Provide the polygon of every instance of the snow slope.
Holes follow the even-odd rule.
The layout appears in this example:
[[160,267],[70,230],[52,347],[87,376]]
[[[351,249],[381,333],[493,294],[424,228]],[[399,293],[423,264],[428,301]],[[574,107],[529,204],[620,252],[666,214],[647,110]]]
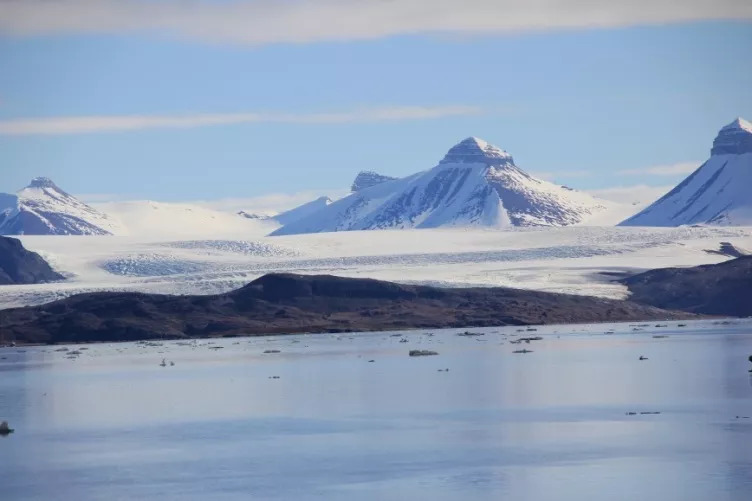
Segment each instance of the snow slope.
[[752,225],[752,124],[738,117],[736,120],[722,128],[714,141],[710,158],[695,171],[668,193],[645,209],[620,224],[627,226],[676,226],[688,224]]
[[3,225],[5,220],[9,218],[17,210],[18,204],[18,197],[12,194],[0,193],[0,229]]
[[92,204],[97,208],[108,213],[122,225],[120,235],[163,238],[177,237],[186,238],[228,236],[239,238],[251,238],[264,235],[280,226],[272,219],[258,219],[243,217],[233,213],[211,209],[197,204],[186,203],[158,202],[146,200],[134,201],[112,202]]
[[385,181],[357,191],[304,218],[292,222],[275,231],[273,235],[377,229],[457,227],[483,227],[506,228],[514,226],[562,226],[582,223],[607,209],[612,204],[597,200],[589,195],[534,178],[515,166],[510,154],[477,138],[468,138],[451,148],[438,165],[431,169],[405,178]]
[[331,204],[332,200],[328,196],[323,196],[316,199],[289,210],[280,213],[271,217],[283,225],[308,217]]
[[15,196],[4,194],[0,201],[0,234],[13,235],[30,234],[47,235],[109,235],[121,233],[124,229],[116,220],[84,203],[59,188],[49,178],[37,177],[25,188],[19,191]]

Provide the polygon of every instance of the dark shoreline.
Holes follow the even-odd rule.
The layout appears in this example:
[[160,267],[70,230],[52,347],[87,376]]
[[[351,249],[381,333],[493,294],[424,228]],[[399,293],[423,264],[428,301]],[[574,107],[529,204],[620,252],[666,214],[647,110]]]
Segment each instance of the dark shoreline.
[[0,311],[0,343],[46,344],[210,338],[309,333],[337,333],[442,328],[464,328],[586,323],[663,321],[701,318],[693,313],[665,310],[628,301],[500,287],[488,288],[445,288],[399,284],[380,280],[270,273],[239,289],[223,294],[204,296],[176,296],[123,292],[101,292],[80,294],[42,305]]
[[[738,321],[744,321],[749,319],[744,317],[727,317],[694,315],[688,318],[683,318],[619,321],[537,324],[513,325],[478,325],[443,327],[418,327],[401,329],[379,330],[329,331],[272,332],[251,334],[245,333],[196,337],[155,338],[131,340],[118,340],[114,341],[104,340],[39,343],[29,343],[19,342],[14,346],[0,344],[0,350],[6,349],[71,345],[90,345],[132,343],[142,341],[161,342],[190,341],[194,340],[198,341],[278,336],[343,334],[407,333],[423,331],[431,329],[442,330],[456,330],[461,329],[470,332],[479,329],[525,327],[563,327],[581,325],[624,325],[632,328],[635,334],[651,332],[657,328],[652,322],[712,321],[717,325],[733,325]],[[523,337],[536,332],[523,331],[513,333]],[[660,327],[665,328],[670,326],[661,325]],[[647,322],[652,325],[643,325]],[[687,326],[680,324],[682,328]],[[560,336],[567,333],[559,333]]]

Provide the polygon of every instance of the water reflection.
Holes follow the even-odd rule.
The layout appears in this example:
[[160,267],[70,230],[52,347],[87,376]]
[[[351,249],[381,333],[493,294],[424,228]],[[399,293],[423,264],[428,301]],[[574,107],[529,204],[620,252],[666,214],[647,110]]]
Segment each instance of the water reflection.
[[[735,419],[735,415],[752,415],[751,380],[738,353],[752,353],[752,338],[743,327],[702,324],[660,333],[668,338],[653,338],[649,329],[635,335],[628,326],[573,327],[577,335],[563,335],[561,327],[540,328],[542,339],[527,346],[533,353],[515,354],[515,329],[484,329],[478,338],[456,336],[456,332],[407,333],[407,344],[387,333],[350,336],[302,336],[215,341],[147,347],[133,344],[92,345],[74,360],[50,348],[31,348],[22,359],[0,360],[0,406],[18,432],[0,444],[0,457],[9,458],[0,474],[0,499],[109,499],[125,488],[130,497],[196,499],[412,499],[429,496],[433,499],[577,499],[585,497],[619,499],[734,499],[750,491],[752,420]],[[413,358],[406,353],[415,348],[439,351],[439,356]],[[163,358],[177,362],[174,367],[158,365]],[[658,415],[641,415],[640,411],[660,411]]]

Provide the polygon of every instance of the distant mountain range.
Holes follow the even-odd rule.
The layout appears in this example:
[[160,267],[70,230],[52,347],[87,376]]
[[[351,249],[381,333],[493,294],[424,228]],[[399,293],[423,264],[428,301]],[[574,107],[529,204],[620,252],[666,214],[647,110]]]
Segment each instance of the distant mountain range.
[[631,226],[675,226],[692,224],[735,225],[752,225],[752,124],[742,118],[738,118],[722,128],[714,140],[710,158],[695,171],[664,196],[640,212],[620,224]]
[[[201,205],[142,201],[102,203],[92,207],[62,190],[48,178],[38,177],[16,194],[0,194],[0,235],[110,235],[230,233],[254,232],[264,234],[283,235],[337,231],[415,228],[553,226],[615,224],[614,217],[624,218],[612,210],[616,204],[533,177],[518,167],[510,154],[475,137],[470,137],[453,146],[436,166],[403,178],[397,178],[370,171],[359,172],[352,184],[350,194],[336,201],[324,196],[275,215],[240,211],[234,214],[210,209]],[[627,226],[676,226],[692,224],[730,225],[752,225],[752,124],[740,117],[721,129],[714,141],[710,158],[676,187],[648,207],[619,224]]]
[[100,203],[89,205],[64,191],[48,178],[39,177],[33,179],[29,185],[15,194],[0,194],[0,235],[114,235],[175,236],[241,234],[252,232],[257,235],[267,233],[279,225],[274,223],[245,221],[230,212],[215,210],[196,204],[172,202],[168,203],[145,200]]
[[608,208],[609,203],[577,191],[535,178],[516,166],[511,155],[479,138],[470,137],[453,146],[434,168],[399,179],[395,179],[369,172],[359,174],[353,185],[353,193],[307,216],[288,223],[271,234],[278,235],[334,231],[409,228],[432,228],[450,226],[481,226],[501,228],[515,226],[562,226],[582,223]]

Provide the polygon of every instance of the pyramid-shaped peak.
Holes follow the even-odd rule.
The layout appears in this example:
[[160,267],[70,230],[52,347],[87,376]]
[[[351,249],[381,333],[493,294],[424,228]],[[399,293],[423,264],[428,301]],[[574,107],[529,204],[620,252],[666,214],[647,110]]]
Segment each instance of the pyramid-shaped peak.
[[739,117],[722,128],[714,140],[710,155],[739,154],[752,153],[752,123],[740,117]]
[[466,144],[474,145],[481,149],[485,149],[489,144],[488,142],[480,138],[473,136],[471,136],[460,142],[463,143],[468,143]]
[[747,132],[752,133],[752,124],[748,121],[741,117],[737,117],[736,119],[722,128],[722,130],[741,130]]
[[474,163],[497,164],[504,164],[513,163],[511,155],[505,151],[477,137],[468,137],[455,145],[448,151],[441,163]]
[[46,177],[34,177],[28,186],[30,188],[57,188],[54,182],[50,179]]
[[480,138],[472,136],[465,139],[456,145],[455,147],[461,146],[465,148],[481,150],[480,151],[484,152],[495,153],[501,153],[508,156],[508,154],[501,149],[495,146]]

